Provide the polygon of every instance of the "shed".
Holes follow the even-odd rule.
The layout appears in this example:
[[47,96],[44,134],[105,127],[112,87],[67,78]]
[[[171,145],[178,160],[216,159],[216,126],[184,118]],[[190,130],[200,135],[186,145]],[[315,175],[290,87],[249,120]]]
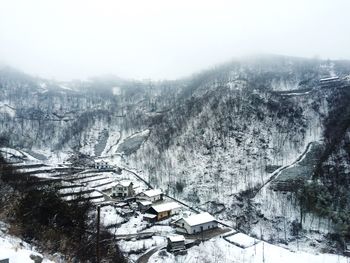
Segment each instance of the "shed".
[[[145,212],[144,219],[149,221],[152,222],[159,221],[168,218],[172,215],[176,214],[179,210],[181,207],[178,203],[174,202],[168,202],[170,203],[166,203],[152,206],[148,209]],[[149,215],[155,215],[155,217],[150,218],[147,216],[145,216],[146,214]]]
[[206,213],[203,213],[192,215],[186,218],[182,218],[174,222],[175,225],[183,229],[189,234],[195,234],[200,233],[206,230],[212,229],[218,227],[218,223],[216,219],[211,215],[209,213],[205,212]]
[[183,250],[185,250],[185,239],[183,235],[172,235],[167,237],[167,250],[171,252],[175,252]]

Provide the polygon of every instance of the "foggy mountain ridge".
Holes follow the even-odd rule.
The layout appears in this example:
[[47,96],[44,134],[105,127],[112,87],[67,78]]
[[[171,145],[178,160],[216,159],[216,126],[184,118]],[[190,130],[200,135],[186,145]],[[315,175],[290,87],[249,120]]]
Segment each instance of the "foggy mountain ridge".
[[[323,234],[334,243],[331,248],[321,247],[334,252],[339,250],[339,243],[349,239],[350,222],[349,217],[350,164],[349,141],[350,131],[348,99],[350,95],[349,86],[350,62],[298,58],[279,56],[262,56],[257,58],[231,62],[180,80],[158,82],[126,80],[113,77],[101,77],[83,81],[61,82],[36,78],[7,67],[0,69],[0,138],[3,146],[31,152],[47,162],[51,160],[68,161],[77,156],[102,157],[109,162],[117,161],[121,164],[139,171],[142,177],[156,187],[163,189],[166,193],[198,208],[205,209],[223,220],[232,221],[242,231],[260,238],[262,228],[266,239],[273,243],[294,243],[293,234],[300,224],[304,234],[317,232]],[[274,191],[264,186],[274,171],[297,160],[304,151],[306,155],[294,167],[288,168],[277,177],[282,183]],[[341,83],[322,86],[319,79],[338,75]],[[321,190],[328,196],[313,195]],[[281,229],[286,233],[282,236],[277,236]]]

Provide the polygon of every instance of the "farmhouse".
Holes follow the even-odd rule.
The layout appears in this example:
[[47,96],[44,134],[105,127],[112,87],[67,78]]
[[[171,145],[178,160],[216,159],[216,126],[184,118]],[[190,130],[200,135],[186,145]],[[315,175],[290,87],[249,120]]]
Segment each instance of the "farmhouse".
[[166,203],[152,206],[148,209],[145,212],[144,217],[143,215],[144,220],[151,222],[154,222],[162,220],[168,218],[172,215],[176,214],[179,210],[181,206],[178,203],[174,202],[168,202],[170,203]]
[[180,229],[185,231],[188,234],[193,234],[200,233],[203,231],[211,229],[216,228],[218,227],[218,223],[215,218],[211,215],[209,213],[205,212],[206,213],[195,214],[197,215],[192,215],[186,218],[182,218],[174,222],[176,226],[180,227]]
[[185,250],[185,239],[183,235],[174,235],[172,236],[168,236],[167,239],[167,250],[171,252],[175,252]]
[[161,190],[157,189],[152,189],[150,190],[149,190],[142,192],[138,195],[138,198],[146,200],[151,202],[155,202],[163,199],[163,194]]
[[128,181],[121,181],[112,185],[111,192],[111,196],[114,197],[130,197],[134,195],[133,184],[132,182]]

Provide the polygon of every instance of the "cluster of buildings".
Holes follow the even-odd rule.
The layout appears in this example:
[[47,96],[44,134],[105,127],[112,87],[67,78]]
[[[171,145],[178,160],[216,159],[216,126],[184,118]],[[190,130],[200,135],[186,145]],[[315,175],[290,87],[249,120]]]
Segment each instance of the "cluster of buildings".
[[[136,194],[133,187],[133,183],[128,181],[122,181],[120,182],[116,182],[113,186],[110,193],[111,197],[132,198],[136,201],[140,212],[143,213],[143,220],[151,223],[155,223],[169,218],[179,213],[181,209],[181,205],[176,202],[163,202],[163,192],[159,189],[152,189]],[[208,213],[203,213],[192,215],[188,217],[184,217],[172,222],[178,232],[189,235],[200,233],[207,230],[213,229],[218,227],[218,223],[214,217]]]
[[[172,201],[164,202],[163,197],[163,192],[159,189],[151,189],[136,193],[134,185],[131,181],[122,180],[114,183],[108,193],[113,198],[118,198],[125,201],[117,204],[120,205],[137,206],[131,210],[130,215],[134,213],[135,209],[140,211],[142,214],[142,219],[152,224],[170,218],[174,215],[178,215],[182,206],[177,202]],[[214,229],[218,227],[218,221],[213,216],[206,212],[197,214],[186,217],[182,217],[168,223],[173,226],[178,234],[169,236],[167,237],[168,243],[168,250],[172,252],[180,252],[185,250],[186,246],[186,240],[184,235],[192,235],[203,234],[205,231]],[[112,168],[104,161],[100,161],[95,163],[95,168],[100,170]]]

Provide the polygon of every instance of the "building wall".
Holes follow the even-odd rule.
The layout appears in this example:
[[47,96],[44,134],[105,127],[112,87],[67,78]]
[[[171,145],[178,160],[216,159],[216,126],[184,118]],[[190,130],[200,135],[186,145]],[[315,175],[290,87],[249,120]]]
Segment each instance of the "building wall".
[[185,242],[183,241],[175,242],[171,242],[169,239],[168,242],[168,248],[170,251],[175,250],[181,250],[185,249]]
[[210,230],[208,229],[216,228],[218,227],[218,223],[214,221],[212,222],[211,222],[199,225],[193,226],[192,227],[185,223],[184,222],[184,227],[189,234],[194,234],[201,233],[202,229],[200,228],[203,227],[203,231]]
[[[114,186],[112,189],[111,194],[116,196],[120,196],[120,193],[122,197],[129,197],[133,196],[134,192],[132,186],[133,188],[132,184],[128,187],[124,187],[120,185]],[[119,189],[120,188],[122,189]]]
[[170,211],[166,211],[158,213],[157,219],[160,220],[169,216],[170,216]]

